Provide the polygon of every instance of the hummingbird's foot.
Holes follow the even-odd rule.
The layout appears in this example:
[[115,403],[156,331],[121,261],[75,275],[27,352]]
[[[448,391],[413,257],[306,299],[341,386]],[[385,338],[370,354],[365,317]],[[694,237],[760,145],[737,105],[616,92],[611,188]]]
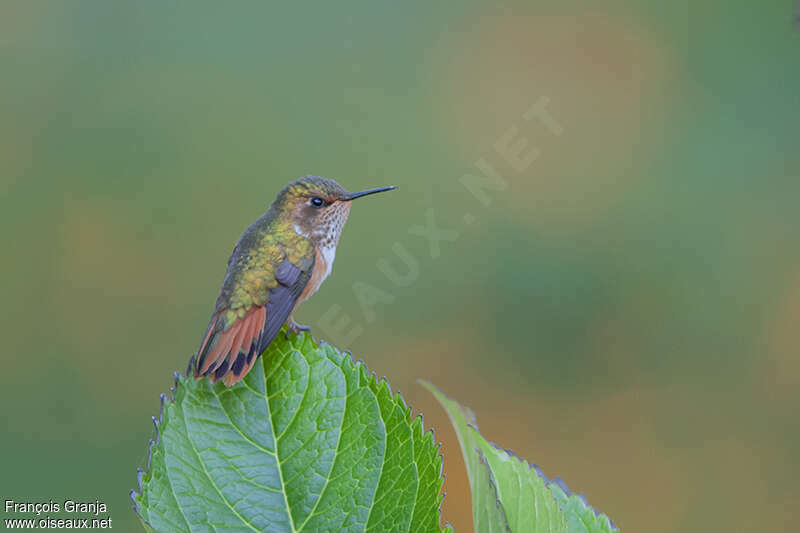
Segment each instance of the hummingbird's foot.
[[285,335],[288,340],[290,332],[298,334],[302,331],[310,331],[310,327],[305,325],[301,325],[295,322],[293,318],[290,318],[287,330]]

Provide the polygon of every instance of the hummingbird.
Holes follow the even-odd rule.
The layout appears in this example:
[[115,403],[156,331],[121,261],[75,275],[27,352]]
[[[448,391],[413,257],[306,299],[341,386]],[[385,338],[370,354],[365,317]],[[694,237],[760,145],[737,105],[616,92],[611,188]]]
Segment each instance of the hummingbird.
[[291,182],[281,190],[267,212],[248,227],[238,240],[228,262],[227,269],[211,319],[194,363],[194,375],[198,379],[208,376],[212,383],[222,380],[227,387],[243,379],[284,325],[288,324],[287,334],[311,329],[295,322],[293,314],[299,305],[315,293],[330,274],[343,227],[348,217],[353,200],[376,193],[393,190],[396,186],[387,186],[350,193],[334,180],[316,176],[305,176]]

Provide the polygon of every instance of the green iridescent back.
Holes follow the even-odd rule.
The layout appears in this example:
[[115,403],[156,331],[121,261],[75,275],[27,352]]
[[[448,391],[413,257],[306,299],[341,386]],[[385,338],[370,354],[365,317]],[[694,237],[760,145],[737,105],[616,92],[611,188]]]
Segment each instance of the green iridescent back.
[[238,318],[242,318],[249,307],[267,305],[270,290],[277,286],[275,270],[285,258],[302,270],[307,270],[313,261],[315,248],[309,239],[297,233],[293,227],[290,211],[296,203],[312,195],[336,198],[346,195],[347,191],[334,181],[316,176],[307,176],[292,182],[282,189],[268,211],[249,227],[240,238],[229,260],[227,272],[215,308],[217,312],[224,311],[226,327],[230,325]]

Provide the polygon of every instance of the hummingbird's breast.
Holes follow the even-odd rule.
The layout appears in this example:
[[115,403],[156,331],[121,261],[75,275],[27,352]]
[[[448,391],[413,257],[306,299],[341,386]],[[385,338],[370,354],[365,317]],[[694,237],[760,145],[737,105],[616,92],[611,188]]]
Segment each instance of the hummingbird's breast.
[[330,274],[336,250],[335,247],[325,247],[317,246],[315,250],[315,259],[310,279],[303,290],[298,299],[295,308],[301,303],[316,293],[322,283]]
[[316,292],[324,281],[331,273],[336,251],[341,233],[350,211],[350,202],[339,202],[322,214],[317,224],[317,228],[314,233],[315,249],[315,261],[310,280],[298,300],[298,305]]

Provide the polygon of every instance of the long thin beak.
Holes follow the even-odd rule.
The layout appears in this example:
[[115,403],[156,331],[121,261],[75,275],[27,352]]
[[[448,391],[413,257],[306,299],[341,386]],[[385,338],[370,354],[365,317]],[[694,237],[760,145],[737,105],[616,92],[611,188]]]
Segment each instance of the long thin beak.
[[395,186],[385,186],[387,187],[382,187],[370,189],[354,193],[350,193],[349,195],[342,198],[341,201],[350,201],[364,196],[382,192],[392,190],[398,188]]

